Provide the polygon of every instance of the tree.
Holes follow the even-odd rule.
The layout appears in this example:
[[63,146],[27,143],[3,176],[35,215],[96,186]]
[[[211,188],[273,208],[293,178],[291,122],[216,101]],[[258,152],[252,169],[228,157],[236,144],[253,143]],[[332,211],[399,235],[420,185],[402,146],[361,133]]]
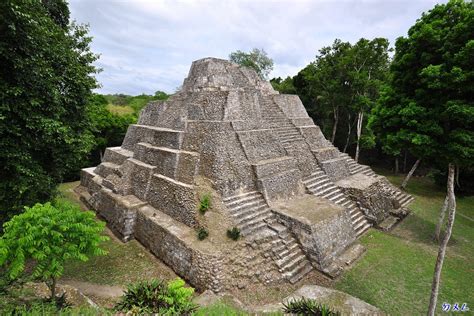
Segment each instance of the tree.
[[120,146],[127,131],[128,126],[135,123],[138,118],[134,115],[120,115],[112,113],[107,109],[108,100],[102,95],[98,94],[94,94],[89,101],[86,109],[88,118],[90,122],[89,129],[93,136],[93,146],[89,154],[89,165],[96,165],[100,163],[103,153],[107,147]]
[[391,84],[392,93],[388,96],[383,110],[384,120],[390,121],[389,127],[393,128],[395,121],[399,131],[391,131],[388,136],[402,139],[404,145],[409,147],[416,157],[429,161],[434,161],[448,170],[447,195],[448,222],[445,233],[441,241],[435,268],[428,314],[433,316],[435,312],[442,268],[447,246],[453,227],[456,208],[454,185],[454,174],[456,166],[469,168],[474,162],[474,99],[474,64],[471,59],[474,54],[474,3],[455,0],[442,5],[437,5],[430,11],[424,14],[408,31],[408,37],[397,38],[395,55],[391,68]]
[[374,107],[375,103],[379,96],[379,92],[380,88],[386,79],[389,65],[388,48],[389,43],[387,39],[383,38],[376,38],[371,41],[362,38],[352,47],[349,65],[349,84],[351,85],[352,95],[354,101],[352,105],[357,115],[356,136],[356,150],[354,158],[356,162],[359,160],[360,147],[363,125],[364,115]]
[[284,80],[280,77],[271,79],[270,82],[273,88],[277,91],[283,94],[297,94],[296,90],[293,84],[293,78],[289,76],[287,76]]
[[325,117],[323,121],[319,120],[320,125],[327,131],[327,125],[332,125],[332,130],[330,138],[331,142],[336,146],[338,128],[342,118],[347,126],[347,134],[345,138],[344,153],[347,148],[352,135],[353,127],[357,124],[357,137],[356,160],[358,159],[364,124],[364,116],[374,105],[378,97],[380,87],[386,79],[389,61],[388,54],[388,40],[381,38],[370,40],[361,38],[355,45],[336,39],[332,45],[321,49],[313,62],[301,71],[293,80],[297,91],[310,114],[314,112],[313,117]]
[[32,259],[35,264],[32,275],[46,282],[51,292],[51,298],[56,299],[56,282],[63,272],[64,266],[67,260],[74,260],[87,261],[90,256],[107,254],[99,246],[101,242],[109,239],[101,234],[105,226],[104,222],[97,221],[93,212],[80,210],[78,206],[64,203],[55,206],[48,202],[44,205],[39,203],[30,208],[25,206],[25,212],[15,216],[9,221],[4,224],[4,233],[0,240],[0,266],[6,265],[10,279],[15,279],[24,271],[26,263]]
[[232,52],[229,56],[229,60],[240,65],[248,67],[254,69],[261,78],[266,80],[269,74],[273,69],[273,59],[269,58],[266,52],[262,49],[253,48],[248,54],[239,50]]
[[89,151],[92,145],[92,136],[88,130],[89,124],[86,111],[86,104],[93,88],[98,86],[93,74],[98,70],[91,64],[98,58],[90,50],[91,38],[87,36],[87,27],[69,23],[69,11],[65,0],[34,0],[30,1],[6,0],[0,2],[0,149],[0,203],[1,217],[5,218],[7,213],[14,213],[22,210],[23,206],[49,200],[54,194],[57,184],[61,182],[63,175],[70,170],[77,169]]

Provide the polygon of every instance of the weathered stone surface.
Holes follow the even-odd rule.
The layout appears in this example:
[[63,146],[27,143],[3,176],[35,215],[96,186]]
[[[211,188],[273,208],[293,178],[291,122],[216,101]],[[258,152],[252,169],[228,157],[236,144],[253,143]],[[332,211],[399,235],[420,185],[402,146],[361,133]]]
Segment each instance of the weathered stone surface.
[[[223,289],[242,288],[256,282],[264,284],[283,282],[295,283],[303,278],[315,267],[329,274],[338,272],[351,252],[355,258],[359,252],[355,238],[369,227],[366,217],[377,223],[388,214],[401,217],[406,213],[405,207],[411,197],[399,193],[384,180],[376,180],[375,189],[348,185],[344,194],[334,182],[350,179],[352,174],[363,172],[375,179],[369,167],[359,165],[349,157],[341,154],[324,136],[308,115],[298,97],[294,95],[281,95],[252,70],[220,59],[204,58],[193,63],[181,90],[165,101],[150,102],[141,112],[138,123],[130,126],[121,146],[107,149],[102,162],[95,168],[82,170],[80,192],[83,200],[100,214],[123,240],[136,238],[196,287],[217,292]],[[208,212],[204,215],[198,212],[199,199],[210,190],[214,196],[210,207],[222,205],[223,212]],[[225,231],[232,227],[239,227],[242,238],[223,253],[223,246],[229,246]],[[198,227],[210,229],[209,239],[197,241],[195,231]],[[204,182],[209,184],[206,192],[202,190]],[[386,208],[388,200],[394,207]],[[357,207],[362,206],[366,216]]]
[[354,200],[358,202],[367,219],[375,225],[382,223],[386,218],[390,216],[390,213],[400,209],[400,203],[387,191],[387,187],[390,184],[382,177],[372,177],[359,173],[336,182],[337,185],[341,188]]
[[194,232],[187,226],[176,221],[171,217],[149,206],[144,206],[138,210],[135,237],[138,240],[153,253],[171,267],[177,274],[182,275],[199,290],[210,289],[218,293],[223,285],[224,278],[222,274],[221,255],[218,251],[213,251],[209,246],[196,244]]
[[350,245],[355,241],[355,235],[350,221],[350,217],[348,211],[342,207],[321,198],[307,194],[289,201],[280,201],[272,204],[272,208],[279,218],[280,222],[284,223],[297,237],[303,248],[313,263],[323,270],[327,267]]

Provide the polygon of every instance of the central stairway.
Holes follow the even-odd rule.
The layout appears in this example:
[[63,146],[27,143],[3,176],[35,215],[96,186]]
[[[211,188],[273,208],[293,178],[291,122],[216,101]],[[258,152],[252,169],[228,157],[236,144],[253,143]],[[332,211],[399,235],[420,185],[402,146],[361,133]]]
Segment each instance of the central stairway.
[[275,215],[270,208],[261,194],[256,191],[252,191],[225,198],[223,201],[230,213],[242,235],[252,241],[256,241],[262,249],[269,249],[272,258],[279,271],[290,283],[294,283],[300,280],[313,269],[311,264],[302,250],[298,242],[286,227],[278,223]]

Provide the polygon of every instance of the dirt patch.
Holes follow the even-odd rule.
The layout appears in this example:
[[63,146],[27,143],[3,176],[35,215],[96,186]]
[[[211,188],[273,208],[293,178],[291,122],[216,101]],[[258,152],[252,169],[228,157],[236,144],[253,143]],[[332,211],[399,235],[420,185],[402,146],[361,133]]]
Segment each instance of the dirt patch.
[[[239,242],[234,241],[227,237],[227,230],[235,226],[231,217],[222,200],[220,194],[213,189],[211,181],[203,176],[198,176],[195,181],[196,188],[199,198],[201,198],[207,194],[210,198],[210,207],[204,214],[198,213],[198,220],[200,225],[208,230],[209,234],[205,241],[211,244],[210,246],[215,249],[218,249],[222,251],[227,251],[237,246]],[[201,242],[196,239],[196,242]]]

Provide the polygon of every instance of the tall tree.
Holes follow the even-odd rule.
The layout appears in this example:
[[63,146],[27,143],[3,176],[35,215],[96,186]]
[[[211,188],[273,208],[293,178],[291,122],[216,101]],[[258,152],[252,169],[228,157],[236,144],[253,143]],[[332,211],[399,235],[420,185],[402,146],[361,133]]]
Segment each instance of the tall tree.
[[319,121],[323,126],[323,130],[327,130],[327,122],[332,125],[330,137],[332,143],[335,144],[341,117],[345,120],[347,127],[347,134],[344,138],[345,142],[344,151],[348,147],[355,124],[357,140],[356,159],[358,159],[359,154],[365,115],[374,105],[378,97],[380,87],[387,77],[389,61],[388,52],[388,40],[383,38],[377,38],[370,40],[362,38],[355,45],[336,39],[332,45],[321,49],[313,62],[301,71],[294,78],[294,85],[308,110],[318,116],[322,116],[328,119],[324,122]]
[[8,212],[20,211],[25,206],[50,199],[66,171],[76,168],[92,146],[91,136],[87,129],[89,124],[86,112],[86,104],[91,92],[98,85],[93,75],[97,70],[92,64],[98,57],[90,51],[91,38],[87,36],[87,27],[69,23],[69,11],[65,0],[34,0],[30,1],[14,0],[0,1],[0,149],[0,211],[0,218]]
[[315,61],[311,63],[296,75],[294,79],[294,84],[298,93],[302,96],[302,99],[310,113],[315,117],[322,117],[326,119],[325,122],[321,122],[324,130],[329,130],[325,125],[331,124],[331,129],[330,140],[334,145],[341,116],[345,112],[351,101],[349,82],[347,67],[347,58],[352,47],[350,43],[336,39],[332,45],[320,49]]
[[238,50],[233,52],[229,55],[229,60],[243,66],[249,67],[254,69],[259,75],[263,79],[267,79],[269,74],[273,69],[273,61],[267,54],[263,49],[254,48],[248,53]]
[[354,110],[357,114],[356,135],[356,146],[355,159],[357,162],[359,158],[361,138],[363,129],[363,123],[365,115],[374,107],[379,95],[379,90],[387,77],[389,64],[388,47],[389,43],[387,39],[383,38],[376,38],[370,41],[366,39],[362,38],[352,47],[349,64],[348,64],[351,89],[354,102],[352,104]]
[[437,5],[430,11],[424,14],[408,31],[408,37],[397,38],[395,56],[391,67],[392,73],[391,87],[393,91],[385,102],[384,121],[397,122],[398,130],[390,133],[395,138],[401,137],[409,148],[417,153],[416,157],[426,160],[432,160],[448,169],[447,194],[446,207],[449,211],[446,231],[441,241],[435,268],[428,314],[434,316],[446,248],[453,228],[456,208],[454,189],[454,176],[455,166],[466,167],[472,166],[474,162],[474,86],[474,65],[472,57],[474,53],[474,3],[455,0],[442,5]]

